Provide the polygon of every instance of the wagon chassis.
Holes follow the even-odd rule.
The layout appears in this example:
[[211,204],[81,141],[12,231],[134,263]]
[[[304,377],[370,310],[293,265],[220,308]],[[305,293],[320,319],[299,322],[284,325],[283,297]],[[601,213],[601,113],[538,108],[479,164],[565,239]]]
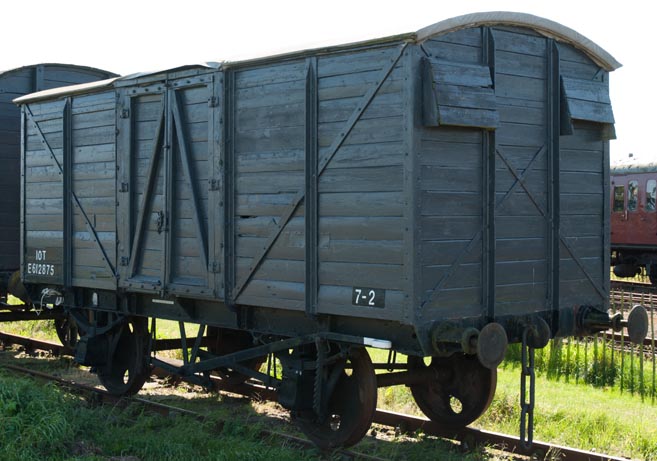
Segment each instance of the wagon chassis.
[[[479,445],[494,446],[508,453],[530,455],[541,460],[549,453],[558,452],[570,460],[620,460],[624,458],[536,441],[530,450],[526,449],[516,437],[467,427],[457,431],[445,431],[426,419],[377,409],[374,419],[375,423],[411,434],[421,432],[425,434],[460,441],[463,448],[467,450]],[[142,399],[131,399],[115,396],[101,389],[66,380],[61,377],[14,365],[2,365],[8,370],[46,380],[76,393],[93,396],[94,402],[98,403],[123,406],[133,402],[139,402],[156,412],[165,416],[188,414],[201,420],[201,416],[184,409]],[[41,350],[48,351],[56,356],[70,354],[71,350],[59,344],[0,332],[0,343],[6,346],[11,344],[24,346],[27,351]],[[248,382],[240,386],[227,387],[220,381],[215,380],[218,390],[234,393],[247,397],[268,400],[275,400],[275,395],[258,385]],[[168,340],[159,340],[155,347],[163,351],[166,347],[175,348]],[[154,375],[162,377],[168,376],[155,368]],[[291,438],[292,442],[306,445],[302,439]],[[278,437],[282,434],[274,433]],[[349,451],[348,456],[354,454]]]
[[[399,385],[409,386],[418,404],[437,424],[447,429],[464,427],[479,417],[489,406],[496,388],[496,371],[483,366],[475,354],[457,353],[449,357],[435,358],[428,364],[419,357],[409,357],[407,364],[397,363],[397,353],[390,342],[373,338],[323,331],[288,337],[220,328],[201,324],[195,337],[188,336],[181,320],[179,344],[169,347],[182,349],[182,364],[176,364],[155,355],[157,329],[156,319],[151,319],[149,332],[146,317],[130,316],[115,312],[79,308],[67,310],[81,332],[76,351],[76,361],[83,365],[91,366],[103,385],[114,394],[130,395],[139,392],[153,365],[194,384],[213,389],[217,374],[228,389],[253,378],[275,392],[281,405],[289,410],[305,434],[319,446],[328,449],[355,444],[364,436],[371,424],[376,408],[377,388]],[[365,347],[389,350],[387,363],[373,364]],[[226,333],[229,345],[216,340]],[[266,360],[266,372],[259,371]],[[375,370],[388,370],[376,375]]]

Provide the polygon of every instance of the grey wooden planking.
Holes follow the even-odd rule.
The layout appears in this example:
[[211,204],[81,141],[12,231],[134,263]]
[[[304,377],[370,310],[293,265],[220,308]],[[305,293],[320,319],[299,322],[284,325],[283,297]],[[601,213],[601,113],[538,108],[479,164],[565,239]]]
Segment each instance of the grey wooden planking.
[[[549,124],[555,108],[552,39],[520,27],[468,27],[415,44],[387,43],[242,63],[227,63],[223,70],[206,71],[216,83],[216,92],[208,92],[207,80],[192,82],[199,70],[179,71],[121,81],[113,91],[72,97],[73,186],[109,251],[137,259],[132,278],[120,280],[123,287],[156,292],[186,293],[240,304],[345,316],[395,320],[422,327],[444,318],[508,315],[549,310],[555,267],[560,266],[562,289],[559,300],[566,306],[595,297],[602,272],[604,241],[596,228],[603,216],[603,168],[599,155],[604,144],[598,125],[575,122],[572,135],[556,138]],[[25,220],[35,230],[57,232],[44,208],[61,207],[61,201],[45,195],[59,180],[36,133],[29,133],[27,170],[32,180],[50,181],[25,191],[32,207]],[[73,210],[75,281],[95,287],[111,279],[90,239],[83,216]],[[420,78],[412,78],[422,57],[431,62],[435,106],[441,127],[418,126]],[[42,101],[34,111],[57,157],[62,159],[61,108],[57,101]],[[592,69],[590,58],[560,43],[560,72],[566,78],[585,80]],[[353,286],[386,289],[386,308],[351,305]],[[591,73],[596,82],[569,92],[570,97],[594,103],[605,101],[606,79]],[[548,215],[557,204],[561,209],[558,235],[552,234]],[[236,298],[229,299],[221,288],[207,295],[209,279],[221,280]],[[549,174],[561,162],[557,188]],[[316,307],[305,306],[315,289]],[[588,286],[578,293],[571,286],[577,282]],[[309,271],[316,271],[314,284],[309,284]],[[175,82],[170,89],[159,83],[167,80]],[[176,122],[171,106],[180,106]],[[317,196],[315,209],[305,202]],[[143,230],[140,242],[130,240]],[[164,130],[160,147],[155,137]],[[122,243],[110,243],[112,234]],[[559,261],[553,261],[555,243]]]
[[[113,153],[114,113],[106,98],[102,104],[90,103],[93,97],[86,97],[84,103],[75,106],[84,110],[71,115],[72,183],[72,193],[79,197],[80,203],[87,217],[83,219],[79,209],[73,212],[73,224],[71,228],[76,234],[71,240],[72,256],[70,272],[78,283],[87,276],[96,288],[110,288],[116,285],[112,273],[108,271],[105,260],[91,241],[97,238],[106,249],[112,263],[115,262],[115,239],[114,158]],[[25,223],[27,236],[33,235],[31,228],[46,230],[63,229],[61,199],[48,198],[63,194],[62,177],[48,149],[52,148],[59,162],[64,161],[62,134],[64,117],[62,104],[34,108],[35,120],[48,143],[44,151],[44,144],[39,142],[38,130],[31,129],[38,136],[27,139],[26,172],[26,185],[25,196],[29,207],[31,197],[41,197],[41,207],[60,213],[60,218],[46,220],[36,217],[32,219],[30,215],[35,209],[28,210]],[[63,241],[59,237],[52,240],[40,242],[34,239],[26,239],[31,244],[40,243],[44,248],[61,247]],[[93,236],[86,229],[89,215],[94,222],[101,222],[104,229]],[[99,149],[87,148],[87,146],[111,145],[98,156]],[[78,166],[74,159],[83,159],[88,152],[91,157]],[[30,151],[31,145],[35,149],[32,156]],[[98,215],[108,217],[98,219]]]

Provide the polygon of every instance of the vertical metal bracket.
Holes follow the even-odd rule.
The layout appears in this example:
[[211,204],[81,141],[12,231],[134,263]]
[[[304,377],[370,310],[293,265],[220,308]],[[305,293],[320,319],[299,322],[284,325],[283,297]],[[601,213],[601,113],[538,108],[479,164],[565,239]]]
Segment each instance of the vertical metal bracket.
[[318,298],[318,246],[319,218],[318,207],[319,203],[318,190],[318,95],[317,68],[317,58],[312,57],[307,60],[306,79],[305,138],[305,211],[304,215],[305,223],[305,306],[307,315],[312,315],[316,313]]
[[559,325],[558,316],[559,309],[560,285],[559,263],[560,259],[560,128],[561,121],[560,66],[559,50],[554,39],[548,39],[547,44],[547,68],[548,72],[547,87],[547,94],[551,95],[547,101],[548,117],[547,148],[547,186],[548,214],[547,225],[548,247],[548,301],[551,305],[552,310],[550,326],[553,331],[557,330]]
[[[531,331],[531,327],[526,327],[523,332],[522,338],[521,363],[521,374],[520,405],[521,409],[520,424],[520,442],[525,449],[530,450],[533,442],[533,421],[535,401],[535,371],[534,367],[535,357],[535,349],[528,344],[528,337]],[[529,391],[527,391],[527,383],[529,380]]]
[[[484,130],[482,134],[482,168],[483,172],[482,197],[483,208],[482,213],[482,273],[483,277],[482,284],[482,303],[483,309],[482,316],[492,322],[495,318],[496,288],[495,274],[496,248],[495,220],[496,200],[496,184],[495,180],[496,158],[496,140],[494,131]],[[482,31],[482,62],[490,68],[492,85],[495,89],[495,43],[493,34],[490,28],[484,27]]]
[[[64,286],[69,287],[72,285],[73,270],[73,243],[72,239],[73,233],[73,182],[72,178],[73,164],[73,139],[71,98],[66,98],[62,116],[63,122],[63,133],[64,137],[63,146],[63,191],[62,195],[63,201],[64,255],[63,262],[64,272]],[[88,223],[91,228],[93,223]]]

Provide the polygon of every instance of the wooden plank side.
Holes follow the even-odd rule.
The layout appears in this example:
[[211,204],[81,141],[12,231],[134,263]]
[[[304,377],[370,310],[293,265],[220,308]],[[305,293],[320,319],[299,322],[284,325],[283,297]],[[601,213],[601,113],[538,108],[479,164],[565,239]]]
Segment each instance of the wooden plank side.
[[462,235],[461,239],[449,240],[426,241],[422,243],[422,253],[420,259],[423,266],[451,266],[463,253],[464,255],[461,264],[481,263],[481,243],[480,238],[468,249],[471,244],[471,240],[476,237],[476,231],[473,235]]
[[[482,271],[480,262],[468,262],[460,265],[454,274],[445,284],[444,289],[448,290],[456,288],[470,288],[480,286],[482,281]],[[423,292],[430,292],[435,286],[437,281],[441,280],[451,269],[451,264],[437,265],[428,264],[423,267],[422,272],[421,288]]]
[[439,36],[426,41],[422,45],[423,49],[432,56],[443,59],[454,60],[471,63],[481,63],[481,28],[466,28]]
[[[326,239],[344,240],[353,239],[365,242],[374,242],[382,240],[402,240],[402,228],[403,220],[399,217],[367,217],[363,216],[353,217],[344,217],[321,217],[319,223],[320,231],[320,243]],[[275,229],[278,217],[259,216],[246,219],[239,219],[236,224],[237,236],[266,237]],[[286,228],[286,232],[302,232],[304,228],[304,220],[300,217],[291,219]]]
[[439,241],[441,240],[450,241],[462,239],[474,236],[481,229],[481,218],[478,216],[436,216],[431,215],[420,217],[420,235],[421,241]]
[[93,112],[87,112],[79,114],[72,114],[72,128],[74,131],[91,128],[93,129],[97,129],[101,127],[110,127],[114,128],[115,122],[115,114],[114,110],[101,110]]
[[[269,299],[278,299],[295,301],[299,302],[303,302],[304,298],[304,284],[300,283],[271,280],[252,280],[246,286],[243,291],[243,295],[238,297],[237,302],[243,303],[242,296],[245,298],[254,297]],[[286,307],[291,309],[291,306]],[[270,303],[268,301],[266,305]]]
[[318,60],[317,72],[319,79],[339,75],[358,73],[380,70],[388,63],[394,50],[389,48],[375,49],[369,49],[332,54],[325,56],[320,56]]
[[[453,288],[441,290],[438,296],[432,301],[423,306],[422,314],[423,318],[436,319],[442,319],[457,318],[461,319],[469,317],[480,317],[482,300],[480,287],[466,287],[462,288]],[[423,298],[428,298],[432,291],[428,290],[423,293]]]
[[386,264],[401,265],[403,262],[403,242],[400,240],[377,240],[373,241],[353,240],[338,240],[328,237],[324,237],[320,243],[319,248],[319,255],[322,262],[353,262],[379,264]]
[[27,94],[34,91],[32,81],[33,83],[33,74],[31,69],[23,69],[21,70],[17,70],[0,77],[0,94],[5,93]]
[[[593,300],[600,300],[601,305],[603,301],[589,279],[585,277],[581,277],[580,279],[574,280],[562,280],[560,283],[560,304],[566,306],[574,306],[591,304]],[[603,286],[602,279],[600,276],[592,279],[599,286]]]
[[319,207],[320,217],[335,216],[360,216],[385,217],[404,216],[404,204],[402,194],[398,192],[378,192],[362,193],[342,192],[340,193],[326,193],[320,194],[319,203]]
[[[235,100],[237,118],[235,125],[236,139],[234,145],[237,163],[236,174],[236,224],[263,216],[271,216],[274,220],[281,216],[291,205],[296,193],[304,187],[305,147],[305,62],[300,61],[279,66],[277,65],[245,70],[237,74]],[[304,261],[304,239],[302,231],[287,232],[275,243],[266,260],[273,258]],[[258,254],[268,238],[237,237],[236,241],[237,269],[237,281],[249,273],[252,258]],[[263,293],[254,293],[251,284],[260,282],[253,279],[241,295],[248,297],[259,297]],[[303,220],[303,207],[297,211],[298,219]]]
[[534,155],[545,143],[545,128],[541,126],[518,123],[506,123],[502,129],[496,131],[496,141],[498,145],[504,148],[503,152],[506,152],[507,147],[517,148],[518,147],[525,148],[532,147]]
[[590,194],[597,194],[602,192],[604,185],[602,173],[594,172],[572,172],[562,171],[560,175],[560,191],[565,194],[577,193]]
[[238,90],[254,87],[261,87],[267,85],[274,85],[300,81],[304,79],[305,62],[301,61],[296,61],[289,63],[271,63],[265,66],[241,70],[235,73],[235,85]]
[[603,203],[602,197],[603,193],[601,190],[598,194],[582,194],[578,193],[568,194],[562,194],[560,200],[561,215],[575,215],[584,214],[594,216],[601,216],[603,212],[603,207],[608,204]]
[[525,191],[521,189],[522,190],[511,194],[502,202],[506,195],[506,191],[496,193],[496,203],[502,203],[496,207],[496,216],[543,216],[542,213],[546,212],[547,200],[547,195],[545,191],[539,193],[532,191],[533,201]]
[[484,128],[496,128],[499,124],[499,117],[496,110],[477,109],[458,107],[453,107],[445,105],[439,105],[439,121],[440,125],[460,126]]
[[[539,196],[546,193],[548,182],[547,171],[543,166],[540,161],[536,160],[531,166],[535,167],[530,170],[525,170],[527,163],[523,165],[521,161],[517,162],[522,166],[517,166],[517,173],[522,175],[524,186],[534,195]],[[505,193],[513,187],[516,192],[524,191],[517,178],[511,172],[507,167],[496,169],[495,174],[496,189],[502,193]]]
[[481,216],[481,203],[480,194],[473,192],[460,192],[462,191],[450,192],[422,191],[419,197],[422,215],[459,216]]
[[[334,168],[375,167],[402,165],[403,143],[396,141],[387,142],[346,145],[339,150],[327,167],[327,171]],[[248,153],[241,153],[237,158],[238,169],[242,174],[267,172],[303,171],[305,166],[304,153],[302,149],[290,149]],[[326,152],[326,147],[319,152]]]
[[291,104],[303,103],[305,95],[302,74],[300,74],[300,80],[273,84],[255,86],[236,90],[236,108],[238,112],[244,109],[273,106],[283,106]]
[[451,85],[488,88],[492,86],[492,81],[489,67],[478,64],[473,64],[443,60],[438,60],[429,58],[432,65],[434,81],[439,89],[442,85]]
[[504,51],[520,55],[527,55],[542,58],[546,57],[546,37],[535,35],[533,31],[519,28],[515,30],[507,29],[496,27],[493,32],[495,38],[496,56],[499,51]]
[[344,193],[361,192],[365,193],[378,192],[399,191],[403,191],[403,170],[401,166],[386,166],[382,167],[352,168],[337,168],[327,169],[321,176],[319,180],[319,193]]
[[[335,99],[352,98],[362,96],[376,84],[376,80],[380,75],[380,71],[358,74],[352,74],[326,78],[319,81],[319,101],[326,101]],[[382,85],[377,94],[378,95],[401,92],[404,84],[404,80],[401,76],[397,76],[393,73]]]
[[461,143],[430,141],[423,141],[420,146],[419,155],[419,162],[425,166],[431,166],[437,168],[470,168],[475,169],[479,167],[481,161],[479,158],[481,151],[481,146],[473,143]]
[[609,91],[608,84],[604,82],[571,78],[566,77],[562,77],[563,87],[566,98],[605,104],[611,104],[609,96]]
[[420,168],[420,186],[423,191],[446,192],[481,192],[482,188],[482,174],[481,169],[436,166],[432,165],[425,165]]
[[85,164],[102,164],[105,162],[113,162],[116,154],[115,151],[116,147],[114,143],[110,143],[106,144],[102,144],[87,146],[78,146],[74,147],[73,152],[75,166],[80,168]]
[[[396,142],[403,140],[403,127],[401,117],[392,116],[376,119],[360,120],[351,131],[344,142],[344,146],[375,143]],[[335,139],[340,136],[344,128],[344,122],[335,122],[333,123],[324,123],[320,124],[318,132],[318,141],[320,148],[331,146]]]
[[[319,116],[318,123],[346,122],[360,102],[361,97],[347,97],[347,98],[323,100],[319,101],[319,107],[318,112]],[[360,120],[375,119],[396,116],[402,116],[402,94],[398,91],[389,93],[377,95],[363,113]]]
[[601,161],[596,161],[600,156],[600,152],[593,150],[586,150],[582,149],[578,150],[568,149],[561,149],[560,156],[560,164],[562,173],[566,172],[571,173],[575,173],[580,172],[584,174],[588,173],[597,174],[603,174],[603,166]]
[[458,84],[438,84],[436,90],[436,99],[439,106],[445,106],[465,108],[495,111],[497,107],[496,98],[494,92],[489,88],[483,88],[475,86],[463,86]]
[[239,133],[251,130],[264,130],[274,128],[278,128],[293,127],[302,125],[304,120],[304,111],[305,105],[301,102],[297,102],[291,103],[286,100],[281,100],[281,104],[252,107],[244,107],[239,110],[236,115],[236,124]]
[[[319,184],[320,192],[371,192],[400,191],[403,186],[403,180],[401,166],[387,166],[383,167],[355,168],[339,168],[328,169],[320,178]],[[295,193],[303,187],[304,174],[300,171],[289,171],[285,174],[277,172],[244,173],[238,176],[237,185],[238,193],[246,192],[255,194]]]
[[589,121],[601,123],[612,124],[615,122],[612,109],[610,104],[574,99],[569,99],[568,104],[569,114],[572,119]]
[[498,99],[508,98],[511,99],[518,99],[545,103],[546,99],[545,80],[527,77],[518,75],[497,73],[495,83],[495,94]]
[[56,88],[61,86],[84,83],[90,82],[102,79],[108,78],[107,72],[93,69],[87,69],[76,67],[71,67],[63,65],[53,65],[49,64],[43,66],[45,88]]
[[72,115],[76,115],[88,112],[94,112],[100,110],[113,110],[116,106],[116,93],[112,90],[110,91],[105,91],[100,93],[86,94],[78,94],[72,99],[71,110]]
[[590,61],[585,63],[561,59],[560,62],[560,70],[562,75],[585,80],[596,80],[600,79],[600,67]]
[[521,122],[527,125],[532,125],[545,126],[547,118],[547,113],[544,107],[532,107],[539,105],[535,104],[522,104],[526,101],[520,101],[520,104],[513,104],[519,101],[506,101],[498,101],[497,109],[501,123],[517,123]]
[[510,238],[508,239],[496,238],[496,262],[509,261],[545,260],[547,248],[547,242],[545,238],[545,234],[535,236],[528,238]]
[[482,134],[481,130],[475,130],[459,127],[440,127],[436,129],[428,129],[422,130],[421,137],[422,143],[431,142],[440,143],[467,144],[481,146],[482,138]]
[[517,50],[513,50],[505,51],[497,48],[495,52],[495,60],[496,72],[503,74],[511,74],[524,77],[528,77],[538,79],[544,79],[547,71],[547,66],[545,57],[543,52],[539,55],[530,55],[518,53]]

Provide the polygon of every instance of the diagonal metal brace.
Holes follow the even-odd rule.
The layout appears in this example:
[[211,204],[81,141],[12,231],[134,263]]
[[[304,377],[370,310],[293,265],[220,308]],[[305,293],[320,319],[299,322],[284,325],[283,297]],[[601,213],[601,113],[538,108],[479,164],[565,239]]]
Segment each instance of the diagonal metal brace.
[[[453,275],[462,262],[465,257],[481,239],[483,234],[483,230],[479,229],[470,240],[465,248],[457,257],[443,276],[435,285],[429,294],[426,295],[420,306],[421,310],[426,305],[435,301],[445,284]],[[516,179],[504,196],[495,204],[495,209],[500,208],[512,194],[517,187],[524,183],[524,178],[528,171],[530,171],[533,164],[545,149],[545,144],[535,153],[522,174],[518,175],[514,175]],[[499,151],[495,151],[499,154]]]
[[[104,248],[96,231],[75,192],[72,189],[70,192],[74,202],[74,204],[80,212],[85,222],[87,229],[92,236],[94,242],[101,253],[103,260],[106,264],[114,278],[118,277],[116,271],[109,258],[107,253]],[[45,147],[58,170],[61,175],[64,175],[64,169],[56,157],[52,149],[39,125],[35,120],[29,105],[25,105],[27,118],[28,120],[36,131],[41,142]]]
[[[533,195],[524,182],[524,174],[520,176],[513,167],[500,152],[496,150],[496,152],[505,164],[511,173],[522,187],[525,191],[530,200],[543,217],[551,224],[552,222],[552,218]],[[584,266],[582,262],[568,243],[563,235],[559,231],[559,239],[577,265],[601,297],[605,300],[606,296],[605,291],[595,282]],[[525,173],[529,170],[529,166],[525,171]]]
[[207,239],[202,224],[202,219],[200,215],[200,202],[196,184],[193,177],[194,173],[190,158],[190,153],[188,148],[189,144],[185,133],[183,116],[180,107],[179,94],[175,90],[173,94],[171,111],[173,116],[178,142],[179,150],[184,173],[188,180],[189,187],[191,192],[192,204],[194,208],[192,215],[196,233],[196,238],[202,260],[203,267],[208,267],[208,260]]
[[151,152],[149,165],[146,183],[143,190],[143,194],[135,228],[135,234],[132,241],[130,258],[127,272],[126,279],[132,278],[136,269],[138,252],[142,250],[141,245],[143,237],[145,225],[145,214],[148,207],[148,203],[155,188],[155,182],[159,162],[161,155],[160,151],[163,143],[164,121],[165,104],[163,99],[159,112],[153,146]]
[[[390,63],[381,73],[375,83],[362,98],[356,109],[352,114],[339,134],[334,140],[326,153],[319,159],[317,177],[321,175],[344,142],[376,95],[394,69],[397,63],[401,57],[408,44],[404,43],[399,49],[396,55],[390,59]],[[232,300],[235,301],[249,282],[280,235],[285,227],[296,211],[304,197],[306,192],[304,186],[294,197],[288,208],[278,221],[274,231],[270,236],[258,255],[254,257],[252,263],[248,269],[249,272],[237,283],[232,294]]]

